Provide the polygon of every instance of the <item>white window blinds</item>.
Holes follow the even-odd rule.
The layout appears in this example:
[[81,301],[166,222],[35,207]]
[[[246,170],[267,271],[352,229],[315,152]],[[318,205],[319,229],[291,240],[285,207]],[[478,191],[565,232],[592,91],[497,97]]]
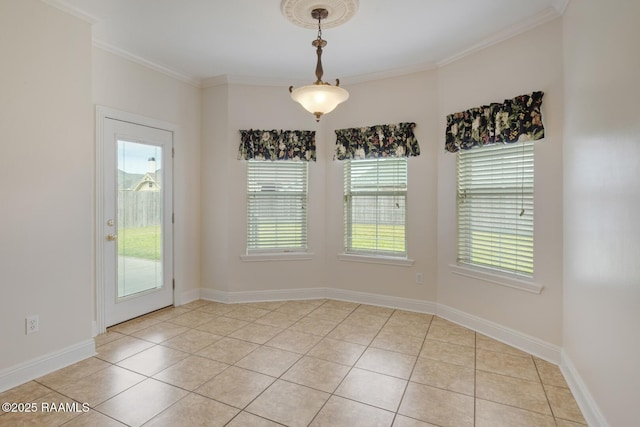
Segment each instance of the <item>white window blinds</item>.
[[344,206],[345,228],[345,252],[349,253],[387,256],[406,257],[406,236],[405,229],[407,182],[407,158],[376,158],[375,159],[347,160],[344,164]]
[[496,269],[529,276],[533,276],[534,220],[534,153],[533,142],[521,142],[506,145],[497,144],[474,149],[458,151],[457,156],[457,210],[458,232],[458,262]]
[[290,252],[307,250],[307,189],[308,162],[284,161],[259,161],[249,160],[247,164],[247,181],[248,185],[247,196],[247,253],[272,252]]

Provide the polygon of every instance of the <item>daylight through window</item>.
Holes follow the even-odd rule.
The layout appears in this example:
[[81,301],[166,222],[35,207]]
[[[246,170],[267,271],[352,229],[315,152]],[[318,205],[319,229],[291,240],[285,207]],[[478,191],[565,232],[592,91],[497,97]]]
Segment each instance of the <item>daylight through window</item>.
[[407,188],[407,158],[375,158],[374,159],[348,160],[344,162],[344,210],[345,232],[345,252],[348,253],[383,256],[406,257],[406,231],[405,227]]
[[307,250],[307,190],[308,162],[296,161],[262,161],[248,160],[247,165],[247,253],[272,252],[299,252]]
[[458,263],[470,264],[529,276],[533,276],[534,220],[534,155],[533,142],[521,142],[506,145],[498,144],[457,152],[457,211],[458,233]]

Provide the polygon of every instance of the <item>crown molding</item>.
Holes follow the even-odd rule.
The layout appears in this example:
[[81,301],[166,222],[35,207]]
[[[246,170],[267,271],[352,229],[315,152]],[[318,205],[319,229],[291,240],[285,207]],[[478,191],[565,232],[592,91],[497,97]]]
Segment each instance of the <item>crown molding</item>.
[[82,11],[75,7],[70,5],[62,0],[41,0],[42,2],[60,10],[66,13],[74,16],[92,25],[93,25],[101,21],[94,16]]
[[198,88],[202,87],[202,80],[182,74],[171,69],[158,64],[154,62],[124,50],[98,40],[94,39],[92,41],[94,47],[98,48],[126,59],[176,79]]
[[285,87],[294,86],[294,87],[306,85],[312,83],[309,81],[303,81],[300,79],[287,79],[283,78],[261,77],[250,76],[232,75],[225,74],[203,79],[200,86],[206,88],[229,84],[248,85],[262,86]]
[[[440,61],[420,64],[379,72],[349,76],[340,79],[342,86],[363,83],[408,75],[440,68],[491,46],[516,36],[553,20],[561,16],[570,0],[553,0],[553,5],[524,21],[489,37],[477,44]],[[241,76],[222,75],[202,80],[202,87],[210,87],[227,84],[238,84],[272,86],[288,86],[292,84],[297,87],[294,81],[286,81],[282,79]]]
[[[509,39],[562,16],[571,0],[551,0],[551,5],[539,13],[518,24],[497,33],[470,47],[439,61],[420,64],[379,72],[348,76],[340,79],[343,85],[357,84],[397,77],[438,69],[496,44]],[[265,86],[302,86],[310,83],[301,80],[278,78],[231,75],[222,75],[201,79],[193,76],[189,76],[122,49],[101,41],[93,39],[93,46],[164,74],[198,88],[206,88],[229,84]],[[70,5],[63,0],[41,0],[41,1],[93,25],[101,21],[97,18]]]
[[201,88],[209,88],[228,84],[228,80],[227,75],[219,75],[217,76],[211,77],[203,79],[201,83]]
[[552,0],[552,7],[555,8],[559,15],[563,15],[568,5],[570,0]]
[[385,71],[350,76],[340,79],[342,83],[349,85],[363,83],[408,75],[437,69],[437,63],[430,62],[426,63],[403,67]]
[[[179,80],[196,87],[201,87],[201,80],[195,77],[187,76],[183,74],[144,58],[104,42],[92,38],[93,46],[154,70]],[[42,2],[80,19],[92,25],[99,23],[100,19],[76,8],[70,5],[63,0],[41,0]]]
[[[545,8],[544,10],[520,23],[490,36],[479,43],[437,62],[436,64],[438,68],[445,66],[491,46],[516,36],[553,20],[561,16],[555,5]],[[554,0],[554,4],[559,3],[567,2],[567,0]]]
[[[235,84],[242,85],[268,86],[279,87],[287,87],[292,86],[297,87],[311,84],[309,80],[274,78],[249,76],[229,75],[224,74],[204,79],[201,82],[201,87],[206,88],[218,86]],[[438,67],[433,63],[428,63],[413,66],[395,69],[387,71],[340,78],[340,82],[341,86],[363,83],[408,75],[430,70],[434,70]]]

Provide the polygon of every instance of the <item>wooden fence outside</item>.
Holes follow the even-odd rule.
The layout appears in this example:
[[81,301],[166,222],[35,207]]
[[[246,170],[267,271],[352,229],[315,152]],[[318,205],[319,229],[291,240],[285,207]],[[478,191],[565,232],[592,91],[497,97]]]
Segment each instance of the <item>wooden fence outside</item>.
[[126,190],[120,190],[118,193],[118,217],[119,227],[126,228],[157,226],[161,225],[162,221],[162,192],[146,191],[141,192]]

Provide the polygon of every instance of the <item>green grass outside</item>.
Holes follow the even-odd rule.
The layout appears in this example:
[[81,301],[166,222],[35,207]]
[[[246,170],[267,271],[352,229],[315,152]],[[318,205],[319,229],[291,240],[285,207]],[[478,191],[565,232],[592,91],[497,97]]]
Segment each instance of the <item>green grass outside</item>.
[[[352,249],[364,251],[376,251],[405,252],[404,226],[394,225],[379,225],[377,229],[379,239],[376,246],[376,226],[373,224],[353,224]],[[259,232],[268,235],[273,232],[274,226],[272,225],[260,224],[259,228]],[[281,232],[285,230],[294,238],[298,237],[295,227],[289,228],[280,225],[279,227]],[[396,239],[393,239],[394,235]]]
[[118,255],[123,256],[133,257],[159,261],[161,258],[162,251],[161,226],[149,226],[151,227],[128,228],[120,229],[118,236]]
[[405,227],[402,225],[378,225],[376,234],[376,224],[353,224],[352,227],[352,250],[373,251],[405,252]]
[[492,259],[491,251],[485,247],[489,244],[497,248],[500,247],[509,252],[515,252],[518,246],[533,248],[533,237],[519,236],[508,234],[481,232],[474,232],[471,239],[477,239],[483,243],[482,247],[474,245],[472,245],[472,263],[512,271],[516,270],[520,273],[533,275],[533,263],[521,263],[518,265],[512,262],[502,262]]
[[[384,225],[379,225],[377,229],[379,239],[376,247],[376,226],[372,224],[353,224],[352,241],[352,249],[367,251],[405,252],[404,231],[404,226]],[[119,231],[118,250],[119,255],[159,261],[162,253],[161,230],[159,226],[136,228],[126,228]],[[472,262],[500,268],[513,268],[513,266],[502,265],[498,263],[492,263],[487,261],[490,257],[490,251],[476,248],[473,252],[474,258]],[[496,245],[501,244],[504,248],[515,249],[516,239],[508,239],[498,234],[490,238]],[[520,265],[520,270],[524,273],[533,273],[533,265]],[[519,237],[530,245],[532,238]],[[488,233],[482,233],[484,241],[488,240]],[[396,236],[396,241],[391,236]]]

